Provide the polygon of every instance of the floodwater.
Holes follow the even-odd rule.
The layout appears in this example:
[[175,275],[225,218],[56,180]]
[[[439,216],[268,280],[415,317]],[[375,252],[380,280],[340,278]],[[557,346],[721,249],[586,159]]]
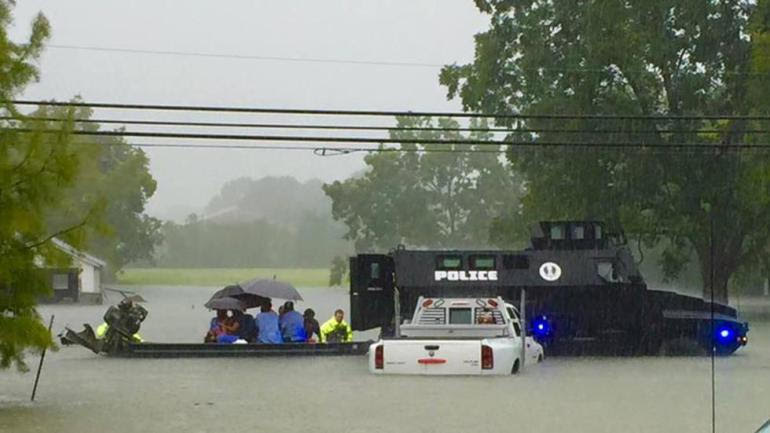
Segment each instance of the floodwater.
[[[711,361],[707,358],[551,358],[539,365],[526,367],[521,375],[509,377],[376,377],[368,374],[365,357],[250,359],[109,359],[78,347],[64,347],[47,355],[35,404],[28,402],[38,358],[27,357],[33,372],[22,374],[12,371],[0,372],[0,432],[16,433],[169,432],[455,432],[515,431],[520,432],[711,432]],[[748,345],[732,357],[716,359],[717,432],[754,432],[770,415],[770,321],[752,321]],[[141,332],[147,340],[170,342],[200,342],[211,314],[201,307],[214,288],[136,288],[147,300],[150,313]],[[98,324],[106,306],[46,306],[40,309],[46,319],[55,313],[57,331],[67,324],[79,329],[82,323]],[[347,310],[347,296],[343,289],[305,289],[298,309],[315,308],[319,320],[326,320],[338,306]],[[355,339],[375,338],[371,331]]]

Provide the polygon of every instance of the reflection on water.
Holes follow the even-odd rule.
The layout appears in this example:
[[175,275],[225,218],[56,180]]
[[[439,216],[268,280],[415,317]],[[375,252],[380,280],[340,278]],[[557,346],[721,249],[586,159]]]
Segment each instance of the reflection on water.
[[[0,432],[201,432],[242,431],[337,432],[434,431],[448,432],[491,431],[649,432],[653,431],[710,432],[710,359],[695,358],[549,359],[516,377],[375,377],[368,374],[365,358],[348,357],[332,358],[130,360],[104,358],[79,347],[66,347],[47,356],[36,403],[27,403],[35,375],[0,372]],[[718,431],[752,432],[770,416],[766,390],[770,389],[770,323],[753,321],[749,345],[730,358],[717,359]],[[141,331],[148,340],[170,342],[200,342],[211,314],[201,307],[213,288],[138,288],[151,312]],[[341,289],[306,289],[301,292],[306,300],[297,309],[314,308],[323,321],[338,307],[348,308],[347,294]],[[56,330],[67,324],[76,327],[85,322],[98,324],[106,306],[48,306],[41,309],[42,315],[56,314]],[[375,338],[377,332],[370,332],[355,339]]]

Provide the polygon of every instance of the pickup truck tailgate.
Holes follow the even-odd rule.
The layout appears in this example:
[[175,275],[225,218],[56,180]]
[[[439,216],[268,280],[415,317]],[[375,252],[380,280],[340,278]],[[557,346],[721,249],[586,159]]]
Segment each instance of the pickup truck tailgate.
[[396,339],[394,340],[385,340],[383,349],[384,373],[405,374],[415,374],[460,375],[479,374],[481,370],[481,339],[455,340],[420,340]]

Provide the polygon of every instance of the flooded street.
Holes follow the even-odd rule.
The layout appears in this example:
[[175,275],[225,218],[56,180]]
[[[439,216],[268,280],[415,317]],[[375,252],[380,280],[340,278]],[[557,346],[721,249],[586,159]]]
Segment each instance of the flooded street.
[[[48,432],[218,432],[222,431],[341,432],[467,432],[471,431],[596,432],[705,432],[711,430],[710,358],[552,358],[513,377],[376,377],[368,374],[365,357],[262,359],[112,359],[96,355],[80,347],[64,347],[47,355],[36,402],[28,403],[38,358],[27,357],[32,372],[23,375],[12,371],[0,372],[0,431],[5,433]],[[748,346],[732,357],[716,359],[717,432],[752,432],[770,416],[767,392],[770,388],[770,322],[751,321]],[[211,314],[202,307],[212,288],[137,288],[148,301],[149,315],[141,331],[146,340],[168,342],[200,342]],[[57,333],[66,323],[79,330],[82,323],[98,324],[106,306],[46,306],[40,309],[46,319],[55,313]],[[336,307],[349,308],[345,289],[303,289],[304,302],[296,304],[299,310],[314,307],[320,320],[326,320]],[[355,335],[357,340],[377,337],[375,332]]]

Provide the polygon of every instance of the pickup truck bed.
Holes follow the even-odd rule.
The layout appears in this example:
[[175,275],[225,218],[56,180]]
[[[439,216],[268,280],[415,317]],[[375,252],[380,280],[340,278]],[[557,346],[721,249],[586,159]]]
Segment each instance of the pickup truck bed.
[[[369,351],[369,368],[373,374],[468,375],[506,375],[518,372],[523,363],[521,329],[517,316],[506,311],[506,304],[501,298],[491,299],[467,298],[426,299],[421,297],[411,322],[400,327],[401,337],[385,338],[371,345]],[[536,362],[543,359],[541,346],[527,337],[526,342],[526,359]]]
[[[372,345],[370,349],[375,356],[370,356],[371,363],[370,367],[372,371],[393,374],[453,375],[510,374],[513,363],[512,359],[514,354],[509,342],[499,339],[483,339],[467,338],[434,338],[426,339],[412,338],[383,340]],[[378,351],[383,358],[383,368],[377,370],[375,365]],[[483,350],[488,352],[487,359],[491,360],[482,365]],[[493,357],[495,351],[499,352]]]

